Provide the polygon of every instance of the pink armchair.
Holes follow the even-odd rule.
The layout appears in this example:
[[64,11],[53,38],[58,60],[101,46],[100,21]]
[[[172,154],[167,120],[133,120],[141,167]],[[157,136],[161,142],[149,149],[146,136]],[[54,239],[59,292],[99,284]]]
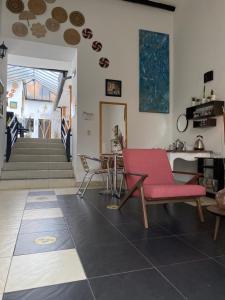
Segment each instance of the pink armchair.
[[202,223],[204,219],[200,198],[206,194],[205,188],[199,185],[198,184],[198,180],[201,174],[196,174],[184,172],[173,172],[182,174],[193,175],[193,178],[185,184],[176,184],[173,177],[173,173],[170,166],[166,151],[159,149],[125,149],[123,152],[124,165],[125,169],[125,177],[128,190],[118,209],[121,209],[131,196],[136,196],[141,198],[141,201],[145,228],[148,228],[147,205],[179,202],[196,201],[199,217]]

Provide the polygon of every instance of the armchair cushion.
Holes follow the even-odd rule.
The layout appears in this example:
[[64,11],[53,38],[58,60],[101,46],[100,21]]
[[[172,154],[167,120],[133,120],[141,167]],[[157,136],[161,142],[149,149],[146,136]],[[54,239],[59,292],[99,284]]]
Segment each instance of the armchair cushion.
[[[154,185],[144,184],[144,189],[145,199],[150,201],[164,198],[169,200],[169,198],[190,197],[200,197],[205,195],[206,193],[205,188],[199,185],[187,185],[183,184],[179,185],[180,184],[160,185]],[[140,195],[140,191],[136,190],[134,194],[134,196],[138,196]]]

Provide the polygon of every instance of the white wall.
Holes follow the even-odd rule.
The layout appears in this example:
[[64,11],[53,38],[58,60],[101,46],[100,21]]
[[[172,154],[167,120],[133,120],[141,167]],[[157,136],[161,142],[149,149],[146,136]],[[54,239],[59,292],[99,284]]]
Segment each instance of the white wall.
[[[78,122],[77,133],[77,151],[74,149],[74,157],[76,153],[88,153],[95,155],[99,155],[99,101],[115,101],[126,102],[128,105],[128,147],[153,147],[166,146],[171,142],[172,132],[170,125],[172,114],[167,114],[139,113],[139,29],[142,29],[166,33],[170,35],[170,64],[171,68],[170,105],[172,112],[173,106],[173,13],[168,12],[141,5],[134,4],[119,0],[78,0],[75,2],[67,0],[57,0],[57,6],[62,6],[69,12],[73,10],[79,10],[85,15],[86,21],[85,27],[91,28],[94,33],[94,39],[91,41],[82,39],[78,47],[78,91],[77,104],[78,108],[77,113]],[[60,31],[55,33],[48,33],[46,37],[38,40],[30,34],[25,38],[33,43],[34,41],[43,43],[66,46],[63,37],[64,30],[70,26],[68,22],[62,25]],[[123,86],[123,95],[121,99],[108,97],[105,97],[105,78],[122,80]],[[2,28],[6,37],[19,41],[12,34],[11,27],[15,20],[15,15],[9,12],[3,5],[3,17]],[[99,67],[98,62],[101,55],[110,58],[110,66],[107,70]],[[92,50],[91,44],[93,40],[98,40],[102,42],[103,48],[102,53],[97,53]],[[94,117],[92,121],[85,121],[82,117],[84,111],[93,113]],[[49,4],[46,14],[42,16],[38,16],[38,21],[42,21],[46,20],[46,15],[50,15],[52,4]],[[17,45],[14,41],[13,54],[16,54]],[[18,47],[21,53],[21,41]],[[40,52],[38,46],[35,53]]]
[[192,121],[186,133],[179,134],[176,129],[176,119],[179,114],[185,112],[186,107],[191,106],[191,96],[202,97],[203,89],[203,74],[208,71],[214,70],[214,81],[206,85],[208,94],[211,89],[215,89],[218,100],[225,100],[225,58],[224,60],[225,46],[224,32],[225,24],[225,0],[185,0],[178,8],[175,14],[174,29],[174,58],[175,68],[174,72],[175,76],[174,103],[173,135],[174,139],[178,137],[183,140],[187,140],[188,144],[193,145],[196,135],[200,134],[204,136],[204,140],[206,149],[215,151],[219,155],[225,155],[224,149],[223,132],[223,118],[218,116],[217,120],[218,124],[216,128],[198,129],[193,129]]
[[[113,101],[126,102],[128,105],[128,147],[165,147],[170,143],[172,138],[171,121],[172,114],[139,113],[139,29],[143,29],[166,33],[170,34],[170,73],[171,77],[170,96],[170,108],[172,112],[173,106],[173,14],[167,12],[140,5],[119,1],[112,0],[102,1],[96,0],[86,1],[78,0],[76,3],[77,8],[84,12],[88,21],[87,26],[93,29],[95,35],[94,39],[101,41],[103,44],[103,49],[100,54],[96,54],[91,48],[91,42],[83,40],[78,49],[78,152],[99,155],[99,101]],[[105,97],[105,78],[122,80],[122,98]],[[111,63],[108,69],[101,69],[98,65],[98,61],[101,56],[105,56],[109,58]],[[83,111],[94,113],[94,117],[92,121],[85,121],[82,117]],[[80,174],[81,170],[80,168],[77,173]]]

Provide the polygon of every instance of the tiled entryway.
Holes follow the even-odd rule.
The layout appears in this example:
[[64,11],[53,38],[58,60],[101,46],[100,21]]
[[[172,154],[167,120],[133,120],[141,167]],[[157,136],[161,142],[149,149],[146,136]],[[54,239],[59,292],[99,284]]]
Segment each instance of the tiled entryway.
[[132,199],[122,212],[105,208],[112,201],[106,196],[100,196],[98,190],[89,190],[84,200],[75,197],[75,190],[63,190],[0,192],[0,300],[3,294],[3,300],[112,300],[201,299],[224,299],[225,291],[225,230],[221,228],[220,237],[215,243],[212,239],[212,234],[215,218],[206,212],[206,222],[202,225],[198,220],[195,207],[186,204],[152,207],[149,216],[151,226],[149,230],[143,229],[141,213],[137,199]]

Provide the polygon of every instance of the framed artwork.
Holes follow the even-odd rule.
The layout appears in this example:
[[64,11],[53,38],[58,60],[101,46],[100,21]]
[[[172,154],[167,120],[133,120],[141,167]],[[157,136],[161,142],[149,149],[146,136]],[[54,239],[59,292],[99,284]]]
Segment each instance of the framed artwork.
[[167,34],[143,30],[139,30],[139,69],[140,73],[139,84],[139,111],[142,112],[165,113],[169,113],[169,93],[170,83],[169,60],[169,35]]
[[106,79],[106,83],[105,87],[106,91],[105,92],[106,96],[117,97],[121,97],[122,95],[122,82],[118,80],[116,80]]
[[13,109],[17,109],[17,102],[13,101],[10,101],[10,108]]

